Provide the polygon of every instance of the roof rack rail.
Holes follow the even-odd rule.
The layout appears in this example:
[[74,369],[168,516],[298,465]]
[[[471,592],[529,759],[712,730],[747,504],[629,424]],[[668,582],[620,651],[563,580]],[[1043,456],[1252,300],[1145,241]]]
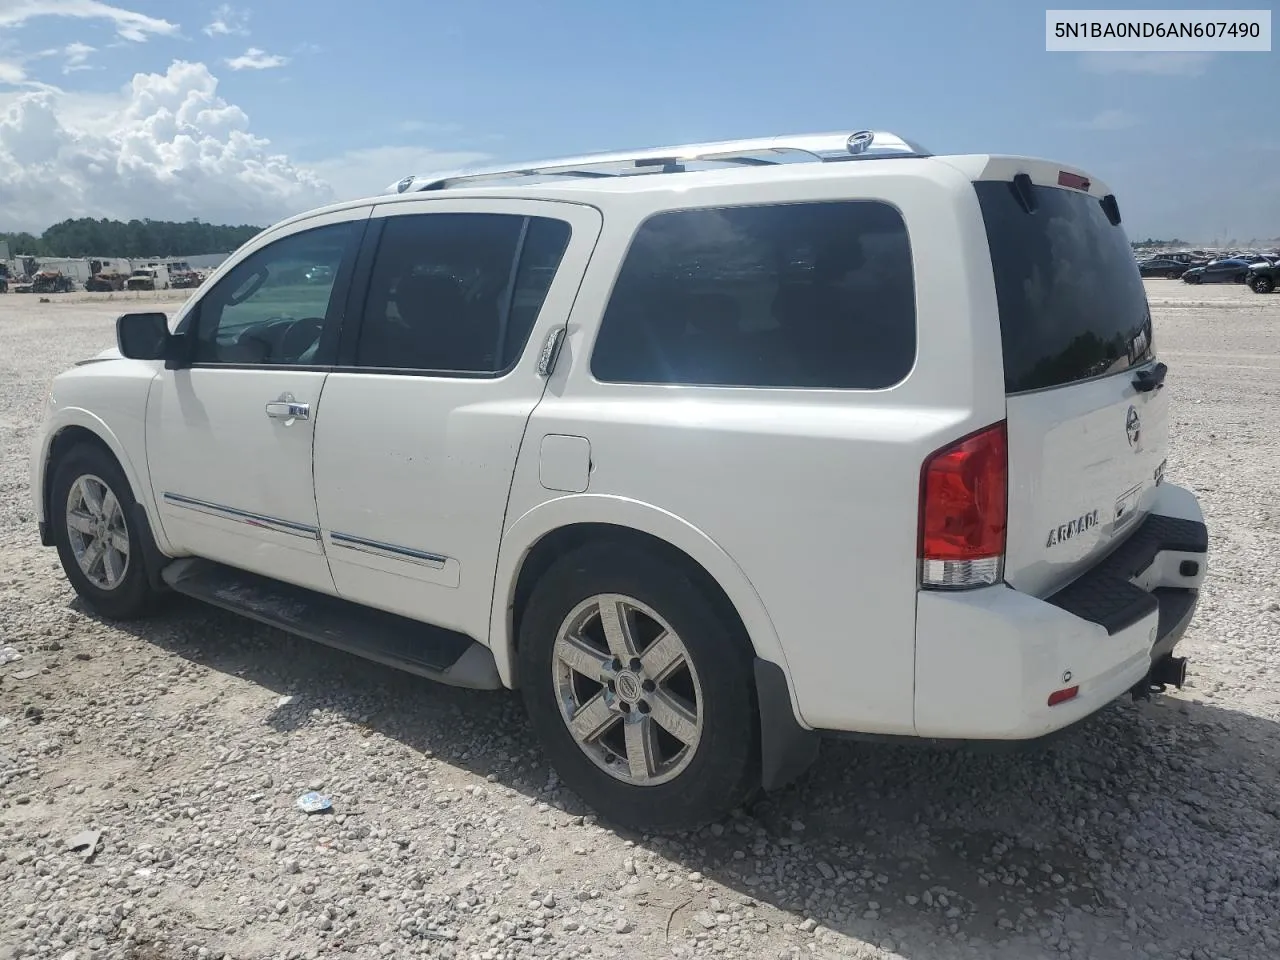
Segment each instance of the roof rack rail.
[[825,162],[877,158],[930,156],[925,149],[892,133],[862,130],[851,133],[827,133],[791,135],[657,147],[643,150],[601,153],[529,163],[462,170],[425,176],[409,175],[389,187],[385,192],[396,193],[442,190],[483,181],[529,178],[602,178],[660,173],[684,172],[691,163],[720,163],[759,166],[768,166],[791,162]]

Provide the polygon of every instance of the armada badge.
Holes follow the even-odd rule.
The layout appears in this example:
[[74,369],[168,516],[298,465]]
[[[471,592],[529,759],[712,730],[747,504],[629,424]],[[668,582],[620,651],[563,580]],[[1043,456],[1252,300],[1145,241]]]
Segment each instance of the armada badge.
[[1078,517],[1051,529],[1046,539],[1046,548],[1051,548],[1076,536],[1094,528],[1099,525],[1099,514],[1097,510],[1093,510]]

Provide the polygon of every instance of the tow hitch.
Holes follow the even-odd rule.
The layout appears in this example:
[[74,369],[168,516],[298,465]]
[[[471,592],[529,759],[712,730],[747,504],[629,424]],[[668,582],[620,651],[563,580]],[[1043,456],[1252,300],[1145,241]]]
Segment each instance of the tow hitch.
[[1184,686],[1187,670],[1187,657],[1174,657],[1169,653],[1154,662],[1145,678],[1129,690],[1134,700],[1150,699],[1153,694],[1164,693],[1170,684],[1180,689]]

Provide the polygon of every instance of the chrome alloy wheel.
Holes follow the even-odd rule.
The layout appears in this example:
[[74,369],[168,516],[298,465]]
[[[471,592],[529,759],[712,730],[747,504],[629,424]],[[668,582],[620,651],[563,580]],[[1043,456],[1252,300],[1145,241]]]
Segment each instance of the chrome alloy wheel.
[[561,715],[576,743],[599,767],[617,779],[634,785],[651,786],[671,781],[688,766],[702,737],[704,700],[699,679],[685,643],[661,616],[638,600],[619,594],[600,594],[579,603],[564,620],[556,636],[552,672]]
[[86,474],[77,478],[70,488],[66,504],[65,519],[70,547],[81,570],[92,585],[103,591],[112,591],[121,584],[128,569],[130,549],[129,533],[123,509],[115,495],[104,481],[95,475]]

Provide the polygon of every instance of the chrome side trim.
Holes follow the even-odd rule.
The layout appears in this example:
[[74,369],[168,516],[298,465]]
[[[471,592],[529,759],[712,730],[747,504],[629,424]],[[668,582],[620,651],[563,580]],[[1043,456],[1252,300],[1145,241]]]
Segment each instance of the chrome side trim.
[[233,520],[248,525],[313,540],[320,540],[320,530],[316,527],[258,514],[165,491],[163,498],[165,502],[180,507],[223,519]]
[[444,569],[450,558],[423,551],[351,535],[330,531],[328,534],[329,540],[334,546],[358,551],[391,559],[413,562],[436,569]]

